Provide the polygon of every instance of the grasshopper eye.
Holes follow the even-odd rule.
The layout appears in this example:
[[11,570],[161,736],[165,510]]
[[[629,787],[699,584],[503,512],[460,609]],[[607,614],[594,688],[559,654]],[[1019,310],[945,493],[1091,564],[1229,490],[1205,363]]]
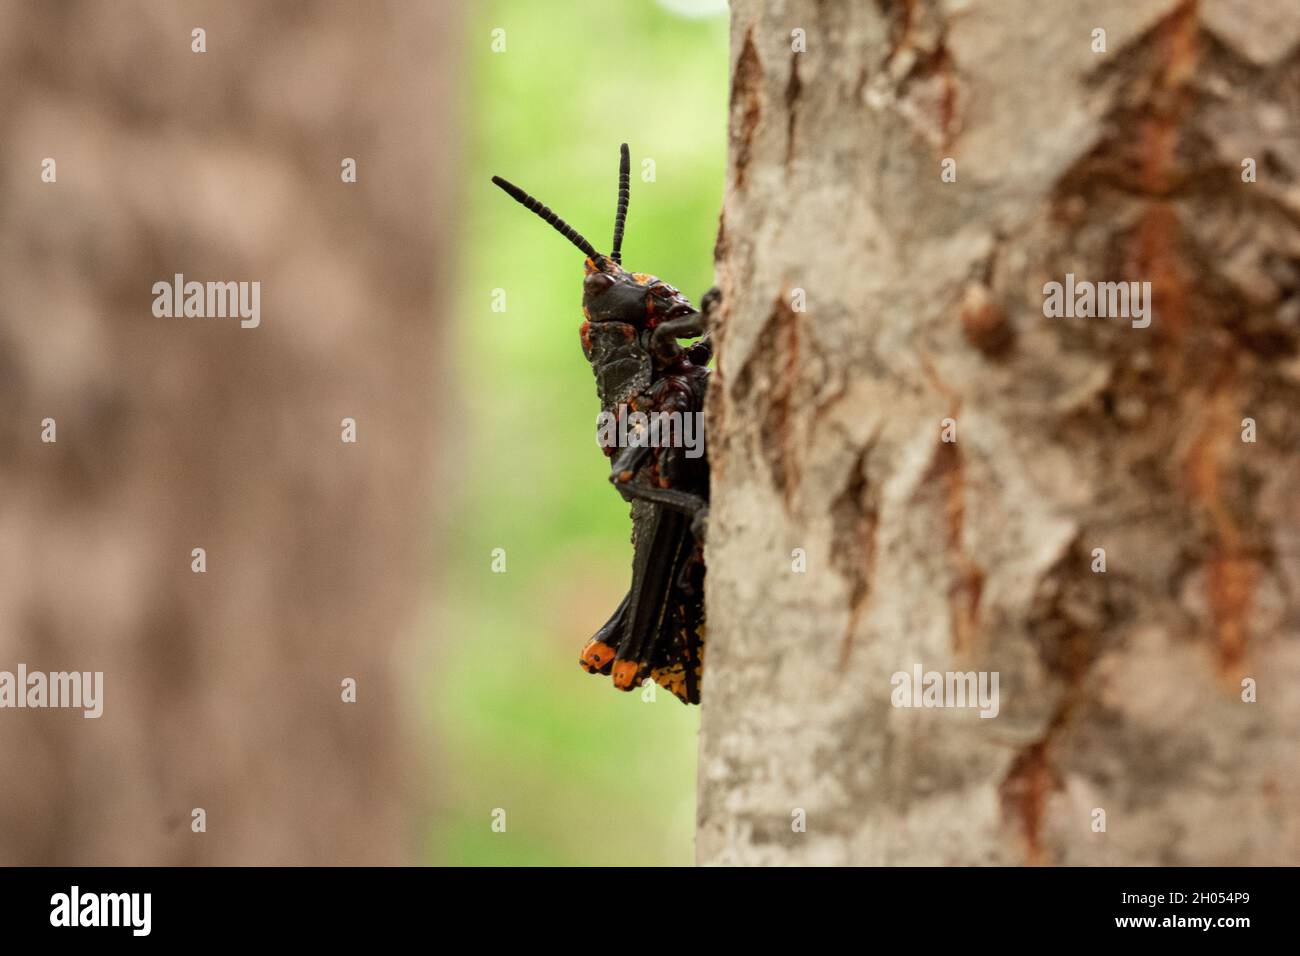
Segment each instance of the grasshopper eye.
[[584,289],[587,294],[596,295],[601,293],[607,290],[614,285],[614,279],[609,275],[602,273],[594,273],[585,277],[584,284]]

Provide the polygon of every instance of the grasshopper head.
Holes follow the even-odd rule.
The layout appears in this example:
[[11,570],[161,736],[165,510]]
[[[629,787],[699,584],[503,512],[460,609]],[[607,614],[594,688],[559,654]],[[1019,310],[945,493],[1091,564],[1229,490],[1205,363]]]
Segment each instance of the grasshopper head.
[[[546,206],[518,187],[498,177],[493,177],[493,182],[552,226],[585,254],[582,337],[584,352],[594,365],[615,360],[613,355],[619,352],[618,362],[631,361],[628,349],[648,351],[648,334],[659,322],[695,312],[689,301],[674,288],[651,275],[627,272],[621,265],[621,246],[628,211],[630,180],[630,157],[627,144],[622,144],[620,152],[620,172],[617,209],[610,255],[602,255],[580,234]],[[593,338],[600,338],[607,347],[593,349]],[[613,349],[620,341],[626,345]]]

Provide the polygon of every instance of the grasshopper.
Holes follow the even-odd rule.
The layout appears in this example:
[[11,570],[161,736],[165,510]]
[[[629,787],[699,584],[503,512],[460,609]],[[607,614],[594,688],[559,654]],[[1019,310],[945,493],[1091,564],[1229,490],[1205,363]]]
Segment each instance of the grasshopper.
[[[631,587],[615,611],[582,648],[578,662],[589,673],[612,675],[613,686],[629,692],[649,678],[686,703],[699,703],[703,664],[705,568],[703,550],[709,503],[708,453],[691,456],[679,444],[648,441],[644,421],[665,421],[667,415],[696,416],[703,412],[712,350],[707,328],[719,298],[716,288],[705,294],[700,312],[675,288],[651,275],[625,271],[620,260],[630,196],[630,158],[627,144],[621,145],[617,206],[611,252],[604,256],[553,211],[515,185],[495,175],[491,181],[552,226],[585,255],[580,342],[594,374],[602,412],[626,426],[630,417],[637,421],[630,433],[637,438],[622,444],[601,443],[610,461],[610,481],[631,507],[633,555]],[[678,340],[699,339],[684,348]]]

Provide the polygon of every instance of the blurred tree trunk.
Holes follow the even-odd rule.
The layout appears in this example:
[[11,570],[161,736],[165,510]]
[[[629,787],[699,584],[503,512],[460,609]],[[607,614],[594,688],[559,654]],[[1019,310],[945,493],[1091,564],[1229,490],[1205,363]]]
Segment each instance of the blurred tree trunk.
[[[101,4],[85,2],[0,7],[0,196],[0,669],[104,671],[104,716],[94,721],[68,711],[0,711],[0,864],[371,864],[409,861],[419,837],[400,674],[416,671],[398,639],[410,636],[427,572],[437,318],[439,227],[448,218],[441,182],[454,32],[440,6],[406,3],[227,4],[206,2]],[[154,318],[152,285],[178,273],[188,280],[261,282],[261,326],[241,329],[237,319]],[[57,443],[41,442],[44,418],[56,420]],[[357,443],[343,444],[343,418],[356,420]],[[206,573],[192,572],[192,549],[206,549]],[[344,678],[357,681],[356,704],[341,700]],[[43,158],[56,160],[56,182],[41,181]],[[356,183],[342,181],[343,159],[357,160]],[[206,53],[192,51],[192,29],[206,30]],[[194,809],[206,811],[206,833],[193,832]]]
[[[802,864],[1300,864],[1300,684],[1300,360],[1300,189],[1295,158],[1300,154],[1300,8],[1232,1],[1046,4],[1031,0],[884,3],[733,0],[731,159],[718,256],[725,306],[710,414],[714,484],[709,546],[709,647],[701,744],[699,862]],[[1150,328],[1113,318],[1044,318],[1044,283],[1081,279],[1149,281],[1154,304]],[[999,672],[1000,713],[892,707],[892,674],[924,670]],[[1258,702],[1242,701],[1245,679],[1258,681]],[[954,419],[957,441],[941,441],[942,420]],[[1258,441],[1242,441],[1251,418]]]

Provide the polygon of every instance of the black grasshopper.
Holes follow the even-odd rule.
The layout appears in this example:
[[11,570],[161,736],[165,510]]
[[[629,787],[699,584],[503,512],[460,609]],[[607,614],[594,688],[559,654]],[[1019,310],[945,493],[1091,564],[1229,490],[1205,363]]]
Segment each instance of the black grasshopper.
[[[704,538],[709,502],[709,477],[706,453],[691,457],[680,442],[662,441],[655,443],[633,441],[604,448],[611,461],[611,481],[631,507],[634,552],[631,588],[611,617],[582,648],[579,663],[590,673],[612,674],[614,686],[629,691],[649,677],[687,703],[699,703],[704,636]],[[627,272],[621,265],[621,246],[629,202],[630,162],[627,144],[623,144],[612,249],[608,256],[597,253],[590,243],[539,201],[498,176],[492,182],[550,224],[585,254],[581,335],[583,350],[592,366],[603,413],[625,424],[657,419],[655,413],[681,412],[683,417],[703,412],[711,354],[707,317],[719,298],[713,289],[702,299],[703,314],[673,287],[651,275]],[[684,349],[676,340],[702,337]],[[644,428],[631,433],[644,436]]]

